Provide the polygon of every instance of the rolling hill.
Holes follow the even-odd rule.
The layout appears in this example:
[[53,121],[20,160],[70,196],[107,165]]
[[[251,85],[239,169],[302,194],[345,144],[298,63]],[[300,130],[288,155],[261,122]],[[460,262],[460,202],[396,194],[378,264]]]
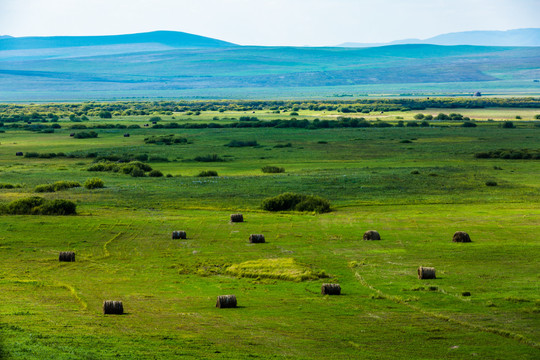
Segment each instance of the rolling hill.
[[114,36],[51,38],[13,38],[0,40],[0,100],[43,98],[79,99],[97,96],[101,98],[143,96],[157,97],[170,96],[171,92],[219,89],[222,97],[238,96],[245,97],[254,89],[266,89],[278,93],[285,89],[305,89],[343,87],[401,84],[407,89],[408,84],[444,84],[461,83],[473,84],[506,81],[527,81],[534,85],[532,80],[540,77],[540,47],[524,47],[446,46],[422,44],[412,44],[367,48],[354,48],[266,47],[242,46],[189,34],[170,32],[150,33]]

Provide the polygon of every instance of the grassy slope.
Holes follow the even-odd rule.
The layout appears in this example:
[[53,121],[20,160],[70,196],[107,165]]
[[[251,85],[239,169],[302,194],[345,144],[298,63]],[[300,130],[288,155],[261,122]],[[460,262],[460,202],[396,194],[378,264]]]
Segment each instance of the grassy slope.
[[[319,87],[316,93],[320,96],[334,95],[334,89],[329,93],[328,87],[345,87],[338,92],[358,91],[355,86],[368,86],[367,92],[373,93],[379,84],[391,84],[405,88],[405,93],[414,90],[417,83],[442,84],[442,92],[453,93],[469,86],[481,90],[502,88],[508,90],[516,86],[516,81],[527,81],[519,84],[519,88],[530,92],[538,87],[531,80],[538,78],[538,48],[510,48],[462,46],[446,47],[427,45],[398,45],[387,47],[363,49],[323,48],[245,47],[193,49],[181,49],[95,56],[81,56],[79,47],[73,57],[47,59],[38,57],[34,50],[27,58],[18,53],[0,52],[0,97],[6,100],[17,99],[17,93],[24,93],[33,99],[41,99],[40,91],[47,91],[49,97],[75,99],[98,96],[109,99],[113,97],[172,96],[170,92],[192,89],[210,89],[222,96],[237,97],[233,94],[219,89],[239,89],[241,97],[251,96],[251,88],[262,88],[272,90],[270,94],[262,94],[258,97],[278,97],[282,88],[294,88],[297,93],[303,87]],[[499,79],[503,84],[489,84]],[[200,96],[212,96],[203,92]]]
[[[155,168],[183,177],[137,179],[118,174],[96,174],[106,180],[107,189],[92,191],[77,189],[45,195],[51,198],[68,198],[79,202],[79,217],[3,216],[0,231],[0,319],[1,349],[7,357],[44,359],[159,358],[244,358],[248,357],[333,358],[520,358],[536,359],[539,350],[530,345],[539,342],[537,243],[540,163],[534,161],[474,160],[474,152],[498,148],[540,148],[537,128],[503,130],[489,125],[472,129],[450,128],[425,128],[305,130],[294,129],[132,130],[130,139],[121,137],[125,130],[101,130],[99,139],[78,140],[69,138],[69,129],[48,135],[9,131],[0,135],[0,182],[23,183],[23,189],[0,190],[1,201],[30,195],[34,185],[63,179],[82,181],[95,174],[84,171],[90,159],[16,159],[15,151],[51,151],[99,150],[160,155],[180,161],[151,164]],[[295,282],[267,279],[240,279],[224,275],[224,269],[231,264],[267,258],[292,258],[332,277],[315,281]],[[332,200],[337,211],[326,215],[265,213],[257,209],[262,198],[284,191],[297,191],[322,195]],[[194,144],[174,146],[143,145],[143,137],[148,134],[178,133],[192,139]],[[119,317],[101,315],[100,306],[104,299],[123,299],[128,315]],[[216,295],[236,293],[241,308],[233,310],[214,309]],[[180,160],[213,153],[232,156],[233,162],[204,164]],[[345,294],[339,297],[319,296],[321,282],[339,281]],[[420,281],[414,276],[418,265],[437,267],[438,280]],[[232,139],[258,140],[260,148],[229,148],[222,146]],[[58,250],[76,250],[77,263],[61,264],[56,261]],[[455,244],[450,241],[454,230],[469,231],[473,244]],[[259,169],[266,164],[284,166],[288,173],[264,176]],[[376,228],[384,239],[379,242],[360,241],[363,231]],[[222,178],[204,179],[190,177],[202,169],[217,169]],[[250,233],[264,233],[268,243],[251,245],[246,241]],[[228,224],[228,215],[238,210],[244,213],[246,223]],[[171,230],[187,230],[188,241],[170,240]],[[499,187],[485,187],[486,180],[497,180]],[[289,141],[292,148],[272,148]],[[404,139],[415,139],[411,145],[398,142]],[[463,291],[471,291],[472,297],[460,296]]]

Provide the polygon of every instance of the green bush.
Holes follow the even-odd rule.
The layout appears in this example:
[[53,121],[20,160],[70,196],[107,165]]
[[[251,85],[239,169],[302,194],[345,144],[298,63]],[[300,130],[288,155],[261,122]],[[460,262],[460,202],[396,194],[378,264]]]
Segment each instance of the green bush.
[[168,135],[158,136],[151,136],[144,139],[145,144],[165,145],[182,144],[186,144],[188,143],[188,139],[184,137],[176,136],[172,134]]
[[261,169],[263,173],[284,173],[285,171],[285,169],[281,167],[271,166],[265,166]]
[[256,140],[249,141],[231,140],[229,143],[225,144],[225,146],[230,147],[254,147],[259,145]]
[[461,126],[464,127],[472,128],[473,127],[477,127],[477,124],[473,122],[468,121],[464,122]]
[[484,184],[487,186],[496,186],[498,185],[497,182],[493,181],[488,181]]
[[97,138],[98,136],[98,134],[94,131],[90,131],[88,132],[80,132],[75,134],[74,137],[75,138],[80,139],[93,138]]
[[104,188],[104,182],[100,178],[94,177],[96,178],[92,178],[85,181],[84,186],[85,188],[90,189]]
[[513,122],[509,121],[504,121],[501,125],[501,127],[506,129],[511,128],[515,128],[515,124],[514,126]]
[[212,155],[198,156],[196,157],[192,160],[199,162],[223,162],[227,161],[219,156],[220,155],[214,154],[210,154]]
[[264,199],[261,206],[264,210],[271,211],[285,211],[289,210],[300,211],[311,211],[319,213],[331,212],[331,209],[329,201],[317,196],[292,193],[284,193],[277,196]]
[[54,185],[52,184],[43,184],[35,187],[34,192],[40,193],[43,192],[54,192]]
[[44,184],[36,186],[36,187],[33,192],[53,192],[60,191],[81,186],[81,184],[77,182],[71,181],[59,181],[52,184]]
[[13,201],[6,205],[1,207],[1,212],[6,214],[15,215],[72,215],[76,214],[76,205],[74,202],[66,200],[54,200],[50,201],[40,197],[30,197]]
[[17,184],[13,185],[15,184],[4,183],[0,183],[0,189],[6,189],[21,188],[22,186],[23,185]]
[[216,171],[212,170],[205,170],[207,171],[202,171],[196,176],[201,177],[209,177],[218,176],[218,173]]
[[157,170],[153,170],[149,172],[148,176],[153,177],[163,177],[163,173],[161,171]]

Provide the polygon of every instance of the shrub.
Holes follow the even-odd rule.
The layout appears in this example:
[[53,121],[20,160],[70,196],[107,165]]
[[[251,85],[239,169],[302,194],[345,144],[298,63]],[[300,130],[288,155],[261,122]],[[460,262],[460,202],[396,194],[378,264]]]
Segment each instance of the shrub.
[[212,155],[198,156],[193,159],[194,161],[203,162],[225,162],[225,159],[221,158],[219,155],[215,154],[210,154]]
[[98,134],[94,131],[90,131],[88,132],[80,132],[75,134],[74,137],[75,138],[79,139],[92,138],[97,138],[98,136]]
[[57,199],[50,201],[46,201],[40,206],[35,209],[39,214],[44,215],[72,215],[76,214],[76,205],[74,202],[67,200]]
[[513,122],[509,121],[504,121],[501,125],[502,128],[507,128],[505,129],[511,128],[515,128],[515,124],[514,126]]
[[6,205],[1,207],[1,212],[4,213],[14,215],[72,215],[76,214],[76,204],[71,201],[65,200],[54,200],[50,201],[40,197],[30,197],[13,201]]
[[149,172],[148,176],[153,177],[163,177],[163,173],[161,171],[157,170],[153,170]]
[[285,144],[277,144],[273,147],[276,148],[287,148],[292,147],[292,143],[287,143]]
[[467,121],[465,122],[460,126],[465,127],[471,128],[476,127],[477,127],[477,124],[473,122]]
[[168,158],[159,156],[150,156],[148,160],[148,161],[153,162],[168,162],[169,160]]
[[487,186],[496,186],[498,185],[497,182],[493,181],[488,181],[484,184]]
[[331,212],[331,210],[329,201],[317,196],[292,193],[284,193],[277,196],[264,199],[261,206],[264,210],[271,211],[285,211],[289,210],[302,211],[313,211],[319,213]]
[[85,181],[84,186],[85,188],[90,189],[104,188],[104,182],[100,178],[94,177],[95,178],[88,179]]
[[0,183],[0,189],[6,189],[21,188],[22,186],[23,185],[17,184],[13,185],[15,184],[4,183]]
[[39,192],[37,193],[44,192],[54,192],[54,185],[52,184],[43,184],[35,187],[34,192]]
[[261,169],[263,173],[284,173],[285,171],[285,169],[281,167],[271,166],[265,166]]
[[255,140],[249,141],[231,140],[230,142],[225,145],[225,146],[230,147],[252,147],[260,145]]
[[201,177],[209,177],[218,176],[218,173],[216,171],[212,170],[205,170],[207,171],[202,171],[196,176]]
[[421,173],[417,170],[413,170],[412,172],[411,170],[411,174],[415,174],[416,175]]
[[419,120],[425,119],[424,118],[424,114],[418,113],[420,114],[416,114],[414,117],[414,119]]
[[144,139],[144,142],[147,144],[166,145],[181,144],[186,144],[188,143],[188,139],[184,137],[176,136],[172,134],[168,135],[158,136],[151,136]]

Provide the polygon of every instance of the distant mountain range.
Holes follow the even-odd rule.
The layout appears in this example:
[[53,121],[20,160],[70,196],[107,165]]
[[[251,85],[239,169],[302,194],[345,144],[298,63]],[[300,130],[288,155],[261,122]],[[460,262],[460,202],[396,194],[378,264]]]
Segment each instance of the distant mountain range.
[[241,46],[223,41],[185,33],[160,31],[148,33],[108,36],[0,38],[0,101],[16,94],[18,99],[31,99],[33,95],[67,98],[120,97],[142,96],[155,96],[173,91],[189,91],[219,89],[225,96],[233,92],[239,96],[254,89],[305,88],[366,85],[462,83],[472,83],[498,81],[531,81],[540,78],[540,47],[448,46],[421,44],[410,44],[363,48],[319,47],[283,47]]
[[419,39],[408,39],[398,40],[387,43],[361,43],[349,42],[338,45],[340,47],[366,47],[381,46],[403,44],[423,44],[444,45],[448,46],[457,45],[499,46],[540,46],[540,28],[529,28],[527,29],[519,29],[504,31],[473,31],[459,32],[444,34],[423,40]]

